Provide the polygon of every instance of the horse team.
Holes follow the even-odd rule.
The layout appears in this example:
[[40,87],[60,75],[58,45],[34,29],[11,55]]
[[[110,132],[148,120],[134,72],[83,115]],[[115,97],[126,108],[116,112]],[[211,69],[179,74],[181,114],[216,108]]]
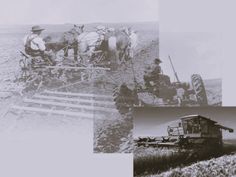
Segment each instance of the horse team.
[[108,28],[104,26],[100,25],[95,28],[95,31],[91,31],[89,32],[84,30],[85,26],[83,25],[74,25],[72,29],[66,32],[59,36],[47,36],[43,39],[45,43],[46,49],[52,51],[55,55],[59,51],[64,50],[64,58],[68,57],[68,51],[73,48],[74,54],[74,61],[83,60],[86,56],[88,60],[92,60],[97,52],[99,51],[106,54],[106,59],[113,60],[110,62],[122,63],[129,59],[133,58],[134,54],[134,51],[137,46],[138,42],[138,37],[137,32],[130,28],[124,27],[118,29],[112,28]]

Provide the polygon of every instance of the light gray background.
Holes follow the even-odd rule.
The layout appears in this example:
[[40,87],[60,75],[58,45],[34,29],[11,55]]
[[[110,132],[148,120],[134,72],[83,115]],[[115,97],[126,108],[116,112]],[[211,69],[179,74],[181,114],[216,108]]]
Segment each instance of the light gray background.
[[222,69],[222,44],[221,33],[214,32],[166,32],[160,31],[160,38],[159,40],[160,44],[159,51],[160,57],[163,62],[161,65],[164,74],[166,74],[170,77],[172,81],[176,81],[168,56],[171,56],[173,64],[180,80],[181,81],[190,82],[192,74],[200,74],[204,80],[213,79],[222,79],[221,67]]
[[157,8],[158,0],[23,0],[19,1],[15,0],[1,0],[0,13],[0,24],[53,24],[76,23],[80,23],[109,22],[113,23],[120,22],[134,22],[157,21],[158,19],[158,13]]
[[[223,106],[236,106],[236,97],[235,90],[236,86],[235,79],[235,71],[236,57],[235,55],[236,47],[235,43],[236,39],[236,21],[235,23],[236,10],[235,12],[236,1],[232,0],[160,0],[159,6],[160,28],[160,38],[162,37],[161,32],[168,32],[191,32],[216,33],[221,34],[222,45],[222,56],[221,69],[219,68],[220,71],[216,71],[214,64],[208,68],[209,72],[215,71],[221,73],[223,81],[222,84],[222,98]],[[188,67],[187,63],[183,69],[183,70]]]
[[[28,138],[25,134],[24,138],[10,135],[5,135],[0,137],[1,146],[0,147],[0,176],[9,177],[50,177],[54,176],[59,177],[76,177],[80,176],[91,177],[132,177],[132,155],[116,154],[109,154],[95,155],[91,154],[92,150],[92,137],[84,135],[82,142],[77,135],[61,134],[50,134],[44,135],[39,133],[37,136],[33,135]],[[179,32],[200,31],[204,32],[209,31],[219,31],[223,33],[223,62],[222,66],[223,84],[223,105],[236,105],[235,82],[235,58],[236,25],[235,19],[236,13],[235,11],[236,1],[232,0],[161,0],[160,9],[160,30],[167,32],[175,31]],[[44,23],[40,21],[33,21],[29,15],[31,11],[39,14],[39,20],[47,19],[55,12],[68,15],[62,9],[57,7],[52,1],[37,1],[39,7],[32,11],[30,5],[32,1],[28,0],[18,1],[16,0],[0,1],[0,19],[1,23],[8,24],[15,23],[14,17],[20,23],[24,23],[24,18],[20,16],[21,12],[27,16],[26,23]],[[66,7],[70,6],[69,0],[67,0],[65,5],[61,5]],[[129,5],[130,13],[133,13],[133,7]],[[112,7],[115,0],[109,0]],[[134,3],[146,0],[133,0]],[[75,8],[80,4],[74,4]],[[140,14],[146,13],[140,10]],[[43,10],[44,7],[50,11]],[[123,1],[126,8],[126,1]],[[152,9],[150,6],[147,10]],[[120,10],[120,14],[124,13]],[[93,131],[92,129],[87,131]]]

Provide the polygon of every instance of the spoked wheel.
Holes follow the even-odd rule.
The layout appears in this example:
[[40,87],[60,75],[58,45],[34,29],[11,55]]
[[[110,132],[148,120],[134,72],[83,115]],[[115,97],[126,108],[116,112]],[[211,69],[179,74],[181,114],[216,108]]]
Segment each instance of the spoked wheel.
[[24,58],[20,60],[19,63],[21,70],[21,75],[20,79],[23,79],[21,80],[26,81],[30,76],[30,67],[28,61]]
[[191,76],[191,78],[193,89],[195,93],[196,98],[200,106],[207,106],[208,104],[208,102],[205,88],[204,83],[200,75],[196,74],[195,74]]

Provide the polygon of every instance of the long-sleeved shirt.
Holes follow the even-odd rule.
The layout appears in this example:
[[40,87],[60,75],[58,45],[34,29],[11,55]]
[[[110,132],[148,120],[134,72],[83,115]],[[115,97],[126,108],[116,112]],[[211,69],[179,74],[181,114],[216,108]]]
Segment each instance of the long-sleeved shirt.
[[45,43],[41,37],[39,35],[35,34],[31,33],[33,34],[26,35],[23,40],[25,46],[30,39],[30,48],[34,50],[36,50],[45,51],[46,49]]

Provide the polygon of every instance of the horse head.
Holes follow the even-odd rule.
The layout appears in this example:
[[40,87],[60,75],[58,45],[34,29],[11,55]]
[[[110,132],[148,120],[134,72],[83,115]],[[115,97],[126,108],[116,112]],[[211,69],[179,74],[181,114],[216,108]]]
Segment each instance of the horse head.
[[84,25],[78,25],[74,24],[73,28],[71,30],[72,33],[79,35],[84,32]]

